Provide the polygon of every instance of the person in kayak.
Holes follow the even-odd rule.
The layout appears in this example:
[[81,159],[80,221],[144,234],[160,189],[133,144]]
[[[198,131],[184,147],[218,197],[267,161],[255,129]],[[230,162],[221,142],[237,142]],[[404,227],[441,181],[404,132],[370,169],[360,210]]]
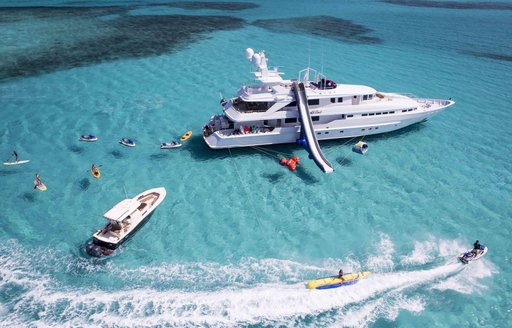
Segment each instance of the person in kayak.
[[92,173],[96,175],[98,174],[98,169],[93,162],[91,169]]
[[15,161],[18,162],[19,160],[18,154],[17,153],[14,149],[12,152],[12,156],[15,156]]
[[481,248],[481,246],[479,242],[479,240],[476,240],[473,246],[474,246],[472,252],[476,258],[476,256],[477,256]]

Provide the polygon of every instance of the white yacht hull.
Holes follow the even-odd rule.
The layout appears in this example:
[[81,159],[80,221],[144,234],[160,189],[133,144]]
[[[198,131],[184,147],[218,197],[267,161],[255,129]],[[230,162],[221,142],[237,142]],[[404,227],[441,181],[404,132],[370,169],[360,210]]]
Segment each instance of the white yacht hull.
[[[385,121],[379,122],[369,122],[365,119],[341,120],[327,124],[314,125],[317,140],[327,140],[347,138],[372,135],[390,132],[398,130],[419,122],[424,121],[443,110],[445,107],[437,109],[413,114],[404,115],[400,118],[388,117]],[[301,125],[295,125],[297,126],[276,128],[271,132],[232,135],[232,131],[217,131],[207,137],[203,135],[203,138],[210,148],[218,149],[269,145],[295,143],[300,136]]]

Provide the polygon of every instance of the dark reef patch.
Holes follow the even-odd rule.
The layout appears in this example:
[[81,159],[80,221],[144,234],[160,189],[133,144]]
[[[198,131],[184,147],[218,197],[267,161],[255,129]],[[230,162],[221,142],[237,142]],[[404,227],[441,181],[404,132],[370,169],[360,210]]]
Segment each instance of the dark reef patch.
[[68,147],[68,148],[71,152],[79,154],[83,152],[84,149],[81,147],[75,145],[71,145],[69,146]]
[[368,44],[374,44],[382,42],[379,38],[365,35],[373,30],[360,24],[356,24],[349,20],[328,16],[314,16],[312,17],[301,17],[277,19],[262,19],[254,21],[253,24],[259,27],[267,29],[271,31],[280,33],[285,32],[285,33],[308,34],[345,42]]
[[[189,44],[205,38],[207,33],[220,30],[239,29],[246,23],[243,19],[227,16],[154,15],[142,16],[128,16],[128,10],[139,7],[133,6],[125,7],[38,7],[0,8],[0,21],[4,22],[37,20],[40,24],[32,24],[30,30],[20,30],[24,40],[34,40],[32,45],[19,50],[16,44],[10,44],[12,51],[1,53],[0,70],[0,81],[25,76],[29,76],[127,58],[138,58],[174,52]],[[116,14],[119,18],[108,20],[101,20],[102,16]],[[47,27],[41,31],[41,24]]]
[[34,202],[35,198],[35,196],[33,192],[26,192],[21,195],[21,197],[22,199],[29,202]]
[[[260,6],[254,3],[236,2],[206,2],[200,1],[184,2],[176,2],[166,3],[165,6],[191,10],[201,10],[208,9],[228,11],[235,11],[251,9],[259,7]],[[159,6],[161,5],[155,4]]]
[[466,2],[444,1],[437,1],[415,0],[382,0],[381,2],[404,6],[419,7],[437,8],[452,9],[469,9],[492,10],[512,10],[512,3],[494,2]]
[[491,59],[495,60],[512,62],[512,55],[508,55],[495,53],[479,52],[475,51],[463,51],[462,53],[476,57],[481,58]]
[[78,184],[81,191],[86,191],[89,187],[91,183],[90,183],[89,179],[85,178],[84,178],[80,180]]
[[110,151],[112,152],[110,153],[114,158],[119,159],[123,158],[124,156],[121,152],[117,150],[112,150],[114,151]]
[[153,154],[149,156],[152,161],[157,161],[161,160],[166,159],[169,157],[169,153],[160,153],[158,154]]

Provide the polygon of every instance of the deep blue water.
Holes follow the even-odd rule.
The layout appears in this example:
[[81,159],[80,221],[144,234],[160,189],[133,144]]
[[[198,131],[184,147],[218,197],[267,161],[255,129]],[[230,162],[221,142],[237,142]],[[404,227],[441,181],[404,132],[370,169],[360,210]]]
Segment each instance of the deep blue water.
[[[326,1],[316,2],[282,0],[238,3],[92,2],[0,1],[0,153],[6,161],[13,148],[30,164],[0,168],[0,311],[2,327],[35,326],[234,326],[505,327],[512,321],[511,242],[512,191],[511,162],[512,4],[472,2],[433,2]],[[393,133],[365,138],[371,149],[364,157],[350,152],[353,141],[341,140],[320,143],[335,168],[334,174],[324,175],[307,157],[306,152],[294,145],[274,146],[264,153],[252,148],[214,151],[204,144],[199,131],[212,114],[220,113],[219,94],[233,97],[238,87],[251,80],[251,67],[244,57],[245,48],[265,49],[271,65],[278,65],[292,79],[309,63],[337,82],[369,85],[381,91],[409,92],[424,97],[455,99],[456,104],[428,121]],[[167,188],[167,198],[144,227],[110,258],[92,259],[84,255],[83,245],[103,223],[102,214],[122,199],[158,185]],[[306,281],[336,273],[341,266],[346,271],[372,271],[372,276],[356,285],[330,290],[306,291]],[[484,258],[464,268],[455,258],[477,239],[490,248]],[[158,145],[192,129],[195,135],[178,150],[160,150]],[[295,174],[278,165],[277,155],[297,154],[304,160]],[[32,182],[37,171],[49,189],[45,192],[34,191]],[[94,180],[88,171],[92,162],[101,165],[102,179]],[[80,143],[77,138],[84,133],[98,134],[98,143]],[[138,146],[130,150],[116,143],[122,137],[134,138]]]

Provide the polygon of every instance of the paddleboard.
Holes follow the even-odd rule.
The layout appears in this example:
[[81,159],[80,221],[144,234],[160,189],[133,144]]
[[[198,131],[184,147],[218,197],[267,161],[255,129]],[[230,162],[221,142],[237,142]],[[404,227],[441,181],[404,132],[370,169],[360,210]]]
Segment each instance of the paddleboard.
[[180,139],[180,141],[184,141],[188,139],[192,136],[192,131],[189,131],[185,133]]
[[91,170],[91,173],[94,178],[99,179],[101,176],[101,174],[98,168],[96,171],[97,172],[95,172]]
[[18,160],[20,161],[10,162],[4,162],[3,165],[9,165],[7,166],[13,165],[17,165],[24,164],[30,162],[30,160]]
[[46,191],[47,189],[47,188],[44,183],[40,182],[42,183],[38,185],[37,182],[37,180],[34,180],[35,187],[39,190],[42,191]]
[[323,278],[315,280],[309,281],[306,286],[309,289],[327,289],[350,285],[357,283],[360,280],[364,279],[372,273],[368,272],[357,272],[355,273],[348,273],[343,275],[343,279],[339,278],[339,276],[335,276]]

